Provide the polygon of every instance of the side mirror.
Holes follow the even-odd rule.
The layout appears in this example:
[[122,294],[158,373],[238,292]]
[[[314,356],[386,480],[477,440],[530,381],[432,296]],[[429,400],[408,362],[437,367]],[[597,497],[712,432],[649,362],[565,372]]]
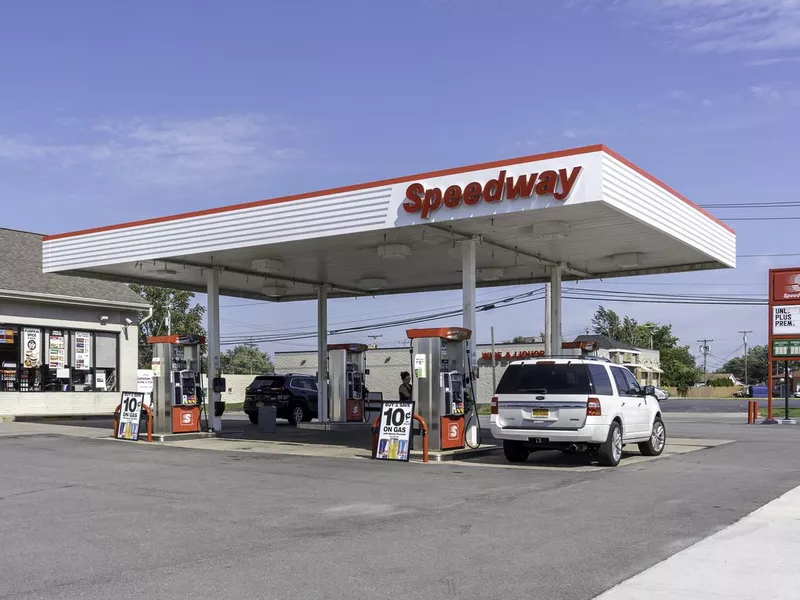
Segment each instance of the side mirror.
[[370,373],[370,369],[366,368],[364,373],[365,375],[369,375]]
[[650,385],[649,385],[644,387],[644,391],[645,395],[651,396],[655,396],[655,387]]

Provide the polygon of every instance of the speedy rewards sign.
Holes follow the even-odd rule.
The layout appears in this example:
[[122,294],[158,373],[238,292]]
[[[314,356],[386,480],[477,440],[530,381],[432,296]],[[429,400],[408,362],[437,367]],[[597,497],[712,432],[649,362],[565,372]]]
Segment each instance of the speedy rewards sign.
[[443,190],[438,187],[427,188],[420,182],[410,184],[407,188],[402,206],[405,212],[411,214],[419,213],[420,218],[427,219],[435,212],[441,209],[455,209],[463,205],[474,206],[482,203],[498,203],[504,200],[512,201],[522,198],[530,198],[534,196],[549,197],[559,201],[567,200],[582,171],[581,165],[569,169],[549,170],[516,176],[507,176],[507,170],[500,170],[496,177],[483,183],[476,181],[470,182],[463,187],[459,185],[451,185]]
[[782,271],[773,273],[773,301],[800,300],[800,270],[795,271]]

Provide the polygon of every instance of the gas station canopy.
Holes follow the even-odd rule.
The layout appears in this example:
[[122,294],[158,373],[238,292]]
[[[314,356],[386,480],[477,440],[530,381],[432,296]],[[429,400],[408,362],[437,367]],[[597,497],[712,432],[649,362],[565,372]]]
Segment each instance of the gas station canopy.
[[415,175],[318,192],[314,192],[44,237],[42,270],[206,293],[208,270],[219,272],[219,294],[275,301],[314,300],[321,285],[329,289],[328,297],[368,296],[463,288],[461,241],[475,240],[477,287],[549,282],[552,269],[559,266],[564,280],[593,279],[735,267],[736,241],[733,230],[667,186],[606,147],[600,145]]

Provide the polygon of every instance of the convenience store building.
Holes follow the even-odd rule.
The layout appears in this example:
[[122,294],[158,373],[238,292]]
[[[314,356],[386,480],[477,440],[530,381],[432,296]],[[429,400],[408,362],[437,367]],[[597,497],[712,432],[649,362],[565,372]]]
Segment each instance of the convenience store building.
[[135,389],[138,357],[138,321],[141,313],[149,311],[149,306],[125,284],[88,278],[42,272],[42,235],[8,229],[0,229],[0,253],[3,263],[0,273],[0,418],[41,416],[92,415],[110,415],[119,402],[119,390]]

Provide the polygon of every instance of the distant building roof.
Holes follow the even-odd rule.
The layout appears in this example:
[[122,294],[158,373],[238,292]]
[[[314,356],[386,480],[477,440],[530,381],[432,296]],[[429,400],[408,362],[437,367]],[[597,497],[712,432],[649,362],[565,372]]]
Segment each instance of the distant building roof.
[[735,380],[737,378],[731,373],[710,373],[706,375],[706,381],[710,380],[729,379]]
[[88,278],[61,275],[42,272],[42,235],[10,229],[0,228],[0,287],[0,296],[5,292],[32,295],[41,294],[58,297],[66,297],[84,300],[92,300],[102,303],[124,303],[130,305],[139,305],[141,310],[146,310],[148,306],[147,302],[129,288],[127,284]]
[[580,335],[575,338],[576,343],[585,341],[590,342],[594,342],[598,344],[599,348],[608,350],[615,349],[623,350],[638,351],[637,348],[629,344],[616,340],[604,335]]

